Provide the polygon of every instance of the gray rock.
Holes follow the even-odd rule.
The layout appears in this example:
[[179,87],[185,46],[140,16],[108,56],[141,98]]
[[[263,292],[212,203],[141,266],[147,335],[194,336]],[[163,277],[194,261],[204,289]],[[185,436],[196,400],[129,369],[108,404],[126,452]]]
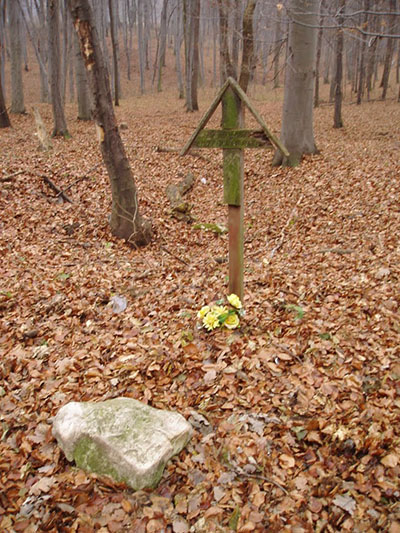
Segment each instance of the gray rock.
[[53,434],[69,461],[74,460],[77,466],[87,471],[109,476],[119,482],[125,482],[135,490],[155,487],[159,481],[168,460],[183,449],[191,437],[192,427],[179,413],[155,409],[133,399],[123,397],[101,402],[71,402],[60,409],[53,421]]

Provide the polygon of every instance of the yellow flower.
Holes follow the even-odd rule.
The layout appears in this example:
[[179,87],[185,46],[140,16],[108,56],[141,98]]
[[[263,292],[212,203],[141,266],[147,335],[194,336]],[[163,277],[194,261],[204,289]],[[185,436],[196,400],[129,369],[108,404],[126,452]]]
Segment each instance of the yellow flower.
[[206,314],[210,311],[210,307],[207,305],[201,308],[198,313],[197,316],[199,319],[203,319]]
[[238,309],[242,308],[242,304],[238,296],[237,295],[232,293],[227,298],[228,302],[234,307],[237,309]]
[[218,319],[218,315],[214,314],[214,312],[209,311],[203,318],[203,326],[209,331],[210,331],[218,327],[219,327],[220,324]]
[[226,313],[228,313],[228,310],[226,306],[213,305],[211,309],[211,312],[215,314],[217,317]]
[[226,328],[231,329],[235,329],[239,327],[240,323],[239,317],[238,317],[236,313],[231,313],[226,319],[223,324]]

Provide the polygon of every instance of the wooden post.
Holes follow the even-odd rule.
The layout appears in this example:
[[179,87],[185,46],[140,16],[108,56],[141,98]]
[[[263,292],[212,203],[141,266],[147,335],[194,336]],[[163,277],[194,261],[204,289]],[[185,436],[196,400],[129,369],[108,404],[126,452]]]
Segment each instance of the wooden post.
[[[242,301],[243,297],[243,274],[244,256],[243,205],[244,150],[239,148],[223,148],[224,201],[228,206],[229,251],[229,293],[235,293]],[[240,129],[243,125],[243,112],[241,102],[237,94],[229,86],[222,98],[222,129],[226,131]]]
[[[251,103],[245,93],[233,78],[228,78],[221,88],[195,130],[181,151],[181,155],[187,154],[192,147],[201,148],[223,148],[224,200],[228,207],[229,249],[229,292],[237,295],[242,301],[243,297],[244,237],[243,204],[244,148],[278,148],[287,158],[290,154],[280,141],[270,131],[260,115]],[[222,130],[204,129],[207,123],[222,101]],[[244,109],[245,105],[261,127],[261,130],[244,130]]]

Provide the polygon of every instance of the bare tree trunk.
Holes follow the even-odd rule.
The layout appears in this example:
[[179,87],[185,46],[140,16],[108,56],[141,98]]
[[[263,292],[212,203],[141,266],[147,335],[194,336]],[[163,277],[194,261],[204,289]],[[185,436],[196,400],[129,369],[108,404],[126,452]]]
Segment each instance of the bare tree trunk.
[[140,90],[141,94],[145,94],[145,76],[146,60],[146,56],[144,38],[144,15],[143,0],[138,0],[137,8],[138,12],[138,49],[139,61],[140,83]]
[[11,125],[6,106],[3,92],[2,73],[2,63],[3,61],[2,46],[0,46],[0,128],[4,128],[11,127]]
[[338,24],[336,48],[336,65],[335,88],[334,124],[334,128],[339,128],[343,127],[342,114],[342,104],[343,96],[342,89],[343,67],[343,46],[344,42],[343,33],[343,28],[345,4],[345,0],[338,0],[338,16],[337,20]]
[[50,64],[51,80],[50,84],[54,124],[52,136],[63,136],[65,139],[70,137],[67,127],[64,111],[63,103],[60,90],[60,58],[59,27],[59,0],[48,0],[48,15],[49,37],[49,46]]
[[319,92],[320,72],[320,67],[322,46],[323,26],[323,22],[324,16],[323,18],[324,1],[322,0],[320,6],[320,13],[319,24],[320,26],[318,30],[317,44],[316,65],[315,72],[316,70],[315,79],[314,102],[314,108],[319,107],[320,96]]
[[165,64],[166,49],[167,31],[167,14],[168,0],[163,0],[162,12],[161,13],[160,28],[159,39],[157,69],[157,91],[161,93],[162,87],[162,69]]
[[[374,38],[369,44],[367,58],[368,58],[367,65],[366,79],[367,95],[369,101],[370,95],[373,85],[373,77],[375,69],[377,50],[378,38]],[[371,30],[374,34],[379,32],[379,23],[377,17],[372,17],[371,22]]]
[[225,82],[226,78],[231,77],[235,77],[235,72],[234,67],[231,60],[229,51],[228,30],[228,7],[227,0],[222,0],[218,3],[219,13],[220,35],[220,61],[221,81],[221,85]]
[[300,163],[303,154],[314,153],[318,152],[315,142],[313,130],[313,99],[317,35],[318,17],[318,0],[291,0],[289,14],[290,20],[287,64],[286,68],[281,138],[290,154],[286,159],[280,151],[276,152],[273,162],[274,165],[296,166]]
[[[41,102],[49,102],[49,82],[46,64],[46,51],[44,35],[48,34],[47,33],[45,24],[42,33],[38,33],[34,28],[34,23],[31,9],[29,4],[26,4],[26,8],[29,16],[29,21],[28,21],[24,10],[22,9],[21,0],[16,0],[20,7],[26,30],[29,36],[29,38],[34,49],[39,66],[40,78],[40,86]],[[39,11],[39,17],[46,25],[46,17],[45,12]],[[45,46],[45,51],[42,50]]]
[[[366,43],[365,39],[363,39],[360,50],[359,69],[358,85],[357,94],[357,102],[356,100],[357,105],[361,105],[362,97],[364,92],[366,68],[365,65],[366,53],[365,55]],[[366,31],[368,27],[368,13],[370,5],[369,4],[369,0],[364,0],[364,10],[365,12],[363,18],[362,26]]]
[[117,30],[113,5],[113,0],[108,0],[109,13],[110,17],[110,27],[112,47],[113,59],[114,85],[114,105],[119,107],[119,102],[120,94],[119,90],[120,86],[119,67],[119,50]]
[[239,84],[244,91],[247,91],[249,82],[252,76],[252,72],[255,66],[254,55],[254,41],[253,20],[253,16],[257,2],[257,0],[247,0],[247,4],[245,10],[243,18],[243,47],[242,60],[239,80]]
[[[385,57],[383,74],[381,83],[382,91],[382,100],[385,100],[389,84],[389,80],[393,55],[394,47],[394,39],[388,37]],[[394,15],[389,15],[388,20],[388,33],[393,34],[395,29],[396,17],[394,13],[396,12],[396,0],[389,0],[389,11]]]
[[78,112],[78,120],[91,120],[92,116],[91,109],[91,101],[85,66],[80,50],[78,37],[75,31],[73,36],[74,44],[75,66],[76,81]]
[[233,0],[232,6],[233,16],[232,41],[232,63],[235,76],[235,79],[238,79],[239,71],[239,58],[240,52],[241,30],[242,25],[241,6],[241,0]]
[[94,101],[94,114],[100,147],[110,180],[112,196],[111,231],[117,237],[125,240],[134,245],[145,245],[150,241],[152,233],[151,223],[140,216],[138,202],[137,191],[127,156],[119,133],[112,103],[109,75],[104,59],[89,0],[68,0],[69,5],[79,39],[81,52],[83,56],[90,86],[92,90]]
[[11,65],[11,113],[24,114],[25,112],[24,97],[22,73],[22,57],[21,34],[21,13],[20,8],[17,2],[13,1],[7,3],[8,8],[9,26],[10,45]]
[[200,0],[193,0],[192,15],[192,21],[191,25],[193,34],[192,41],[192,68],[191,75],[192,79],[191,84],[191,100],[188,111],[196,111],[199,109],[198,102],[198,93],[199,71],[199,45],[200,23]]
[[185,107],[188,112],[192,112],[198,110],[198,98],[197,93],[199,69],[199,52],[198,48],[199,30],[200,0],[184,0],[184,28],[185,50],[185,80],[186,90]]
[[275,45],[273,63],[274,67],[273,88],[279,88],[280,84],[280,56],[282,44],[281,18],[281,13],[282,5],[278,4],[276,8],[276,18],[274,40]]
[[182,29],[183,23],[183,15],[181,5],[180,1],[176,7],[175,22],[174,49],[176,70],[177,74],[178,83],[179,99],[184,99],[184,86],[182,73],[181,58],[181,48],[183,37],[183,33]]

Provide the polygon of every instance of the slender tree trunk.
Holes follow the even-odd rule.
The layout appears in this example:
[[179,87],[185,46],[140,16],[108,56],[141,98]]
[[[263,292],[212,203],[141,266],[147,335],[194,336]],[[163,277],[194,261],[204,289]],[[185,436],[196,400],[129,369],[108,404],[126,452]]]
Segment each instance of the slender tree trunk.
[[345,4],[345,0],[339,0],[338,5],[338,16],[337,20],[338,24],[336,48],[336,65],[335,88],[334,124],[334,128],[339,128],[343,127],[342,114],[342,104],[343,96],[342,89],[343,67],[343,46],[344,42],[343,33],[343,28]]
[[193,33],[192,42],[192,68],[191,75],[192,79],[191,84],[191,100],[188,111],[196,111],[199,109],[198,102],[198,93],[199,71],[199,45],[200,23],[200,0],[192,0],[194,4],[192,10],[192,23],[191,25]]
[[[366,79],[367,95],[369,101],[370,95],[373,85],[373,75],[374,75],[377,50],[378,38],[373,38],[373,40],[369,42],[367,57],[367,68]],[[377,17],[372,17],[371,22],[371,29],[373,33],[379,33],[379,26],[378,22]]]
[[137,0],[138,30],[138,49],[139,61],[140,83],[140,93],[143,94],[145,93],[145,76],[146,60],[146,56],[144,38],[144,17],[143,0]]
[[[382,100],[385,100],[387,92],[389,85],[389,80],[393,55],[394,47],[394,39],[388,37],[385,57],[383,74],[381,83],[382,91]],[[393,35],[396,21],[396,16],[394,14],[388,16],[388,33]],[[396,0],[389,0],[389,9],[391,13],[396,13]]]
[[74,44],[75,66],[76,81],[78,112],[78,120],[91,120],[92,116],[91,107],[91,101],[85,66],[80,50],[78,37],[75,31],[73,36]]
[[286,67],[281,137],[283,142],[290,154],[287,159],[280,151],[276,152],[273,163],[275,165],[297,166],[302,158],[303,154],[314,153],[318,152],[315,142],[313,130],[313,103],[316,50],[318,18],[318,0],[291,0],[289,13],[290,19],[287,66]]
[[5,73],[4,65],[5,63],[5,43],[4,39],[5,35],[5,30],[6,8],[6,4],[0,4],[0,80],[2,80],[1,85],[2,95],[4,101],[5,89],[5,83],[4,85]]
[[22,73],[22,62],[21,23],[21,13],[20,8],[17,2],[13,1],[7,3],[8,8],[10,44],[11,66],[11,113],[24,114],[25,112],[24,97]]
[[232,7],[233,14],[232,43],[232,64],[235,75],[235,79],[238,79],[239,71],[239,58],[240,52],[241,30],[242,25],[241,6],[241,0],[233,0]]
[[84,60],[90,86],[92,90],[94,101],[94,114],[100,147],[110,180],[112,196],[111,231],[117,237],[125,240],[134,245],[145,245],[150,241],[152,233],[151,223],[142,218],[139,212],[137,190],[129,163],[118,129],[113,107],[108,70],[105,63],[89,0],[68,0],[69,7],[74,21],[74,25],[79,37],[80,47]]
[[8,115],[6,106],[3,92],[2,73],[2,47],[0,47],[0,128],[6,128],[11,126],[10,120]]
[[55,136],[62,136],[66,138],[70,137],[67,127],[64,111],[63,103],[60,90],[60,63],[59,22],[59,4],[58,0],[48,0],[48,16],[49,38],[50,71],[51,75],[51,83],[50,83],[53,114],[54,125],[52,135]]
[[131,62],[130,53],[131,49],[129,36],[131,31],[130,25],[131,25],[130,17],[129,0],[125,0],[124,7],[124,13],[123,34],[124,48],[125,52],[127,67],[127,79],[131,81]]
[[275,45],[273,62],[274,68],[273,85],[274,90],[280,87],[280,56],[282,44],[281,18],[282,4],[278,4],[276,8],[276,18],[274,40]]
[[184,27],[185,49],[185,80],[186,90],[185,107],[188,112],[192,112],[198,110],[198,98],[197,93],[199,69],[199,52],[198,48],[199,30],[200,0],[184,0]]
[[320,13],[319,24],[320,26],[318,30],[317,45],[316,64],[315,73],[316,71],[315,78],[314,103],[315,108],[319,106],[320,98],[319,90],[320,84],[320,67],[322,46],[323,26],[324,17],[323,16],[324,2],[322,0],[320,6]]
[[[49,82],[46,64],[46,51],[44,35],[41,35],[47,33],[45,25],[42,33],[37,33],[34,29],[34,25],[32,13],[29,4],[25,6],[29,15],[29,22],[27,19],[25,12],[22,8],[21,0],[16,0],[20,7],[26,30],[35,52],[39,67],[40,77],[40,86],[41,102],[49,102]],[[39,11],[39,18],[46,23],[46,19],[45,12]]]
[[181,4],[180,1],[177,7],[175,17],[175,24],[174,47],[175,61],[178,83],[179,99],[184,99],[184,86],[182,73],[181,58],[181,47],[183,38],[182,23],[182,13]]
[[168,0],[164,0],[162,8],[160,24],[159,43],[158,51],[157,74],[157,91],[161,93],[162,87],[162,69],[165,64],[166,49],[167,31],[167,14]]
[[228,9],[229,5],[227,3],[228,0],[222,0],[218,3],[219,13],[220,35],[220,60],[221,82],[221,86],[228,77],[235,77],[235,72],[234,67],[231,60],[229,51],[228,30]]
[[119,90],[120,86],[119,69],[119,50],[117,30],[117,26],[115,22],[115,17],[113,4],[113,0],[108,0],[109,13],[110,17],[110,29],[112,46],[113,58],[114,85],[114,105],[119,107],[119,101],[120,95]]
[[252,76],[253,69],[255,68],[254,47],[253,17],[257,2],[257,0],[247,0],[247,4],[245,10],[243,18],[243,46],[242,61],[239,79],[239,84],[245,93],[247,92],[248,86]]
[[[365,66],[366,52],[365,54],[366,46],[366,41],[367,40],[363,39],[360,50],[359,69],[358,85],[357,94],[357,102],[356,100],[357,106],[361,104],[363,93],[364,93],[366,68]],[[363,18],[362,26],[366,31],[368,28],[368,13],[370,5],[369,0],[364,0],[364,10],[365,12]]]

